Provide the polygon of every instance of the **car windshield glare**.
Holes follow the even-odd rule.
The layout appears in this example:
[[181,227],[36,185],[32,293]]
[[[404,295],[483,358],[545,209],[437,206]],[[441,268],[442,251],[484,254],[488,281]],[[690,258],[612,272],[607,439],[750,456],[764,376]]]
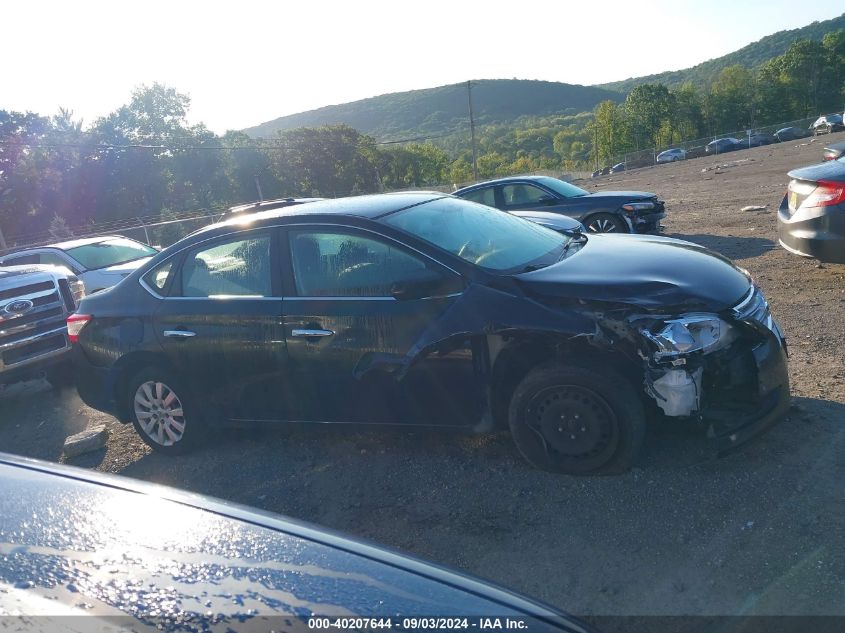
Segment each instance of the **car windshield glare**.
[[589,192],[567,182],[555,178],[547,177],[538,177],[536,181],[566,198],[578,197],[588,195]]
[[157,251],[151,247],[127,238],[114,238],[66,249],[65,252],[81,264],[85,269],[92,270],[120,264],[155,255]]
[[530,268],[546,266],[558,260],[571,238],[529,221],[480,204],[452,198],[443,198],[393,213],[381,219],[384,223],[417,237],[467,261],[493,271],[504,273],[518,272]]

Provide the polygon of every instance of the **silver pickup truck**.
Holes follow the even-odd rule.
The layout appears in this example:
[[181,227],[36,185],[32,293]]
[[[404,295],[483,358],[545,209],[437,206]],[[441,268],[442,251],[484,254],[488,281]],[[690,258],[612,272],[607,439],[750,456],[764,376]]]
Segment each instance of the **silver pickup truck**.
[[85,292],[83,283],[67,269],[41,265],[0,267],[0,385],[43,376],[55,385],[68,381],[69,354],[71,350],[66,331],[66,319],[75,309]]

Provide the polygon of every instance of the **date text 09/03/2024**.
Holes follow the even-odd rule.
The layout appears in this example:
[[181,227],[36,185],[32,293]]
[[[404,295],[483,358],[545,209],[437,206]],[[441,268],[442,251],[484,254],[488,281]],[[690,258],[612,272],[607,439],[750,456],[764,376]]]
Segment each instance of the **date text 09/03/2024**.
[[484,630],[525,630],[529,628],[528,622],[524,618],[502,617],[481,617],[475,618],[459,617],[455,618],[441,617],[405,617],[401,618],[379,617],[313,617],[308,619],[307,625],[309,630],[340,630],[361,631],[386,629],[411,630],[469,630],[473,629]]

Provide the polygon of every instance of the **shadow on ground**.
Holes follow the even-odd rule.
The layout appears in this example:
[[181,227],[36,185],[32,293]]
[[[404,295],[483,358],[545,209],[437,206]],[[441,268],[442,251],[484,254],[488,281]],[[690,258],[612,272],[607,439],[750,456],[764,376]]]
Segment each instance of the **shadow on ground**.
[[775,248],[776,244],[770,239],[758,237],[745,237],[702,234],[671,234],[669,237],[690,241],[720,253],[732,259],[745,259],[759,256]]

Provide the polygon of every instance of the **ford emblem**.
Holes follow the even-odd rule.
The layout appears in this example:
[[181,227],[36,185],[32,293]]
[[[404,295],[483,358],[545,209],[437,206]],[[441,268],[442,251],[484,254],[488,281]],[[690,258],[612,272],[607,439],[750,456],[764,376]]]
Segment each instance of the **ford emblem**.
[[33,309],[34,304],[31,300],[23,299],[15,300],[9,303],[3,308],[3,312],[8,315],[15,317],[16,316],[21,316],[27,313]]

